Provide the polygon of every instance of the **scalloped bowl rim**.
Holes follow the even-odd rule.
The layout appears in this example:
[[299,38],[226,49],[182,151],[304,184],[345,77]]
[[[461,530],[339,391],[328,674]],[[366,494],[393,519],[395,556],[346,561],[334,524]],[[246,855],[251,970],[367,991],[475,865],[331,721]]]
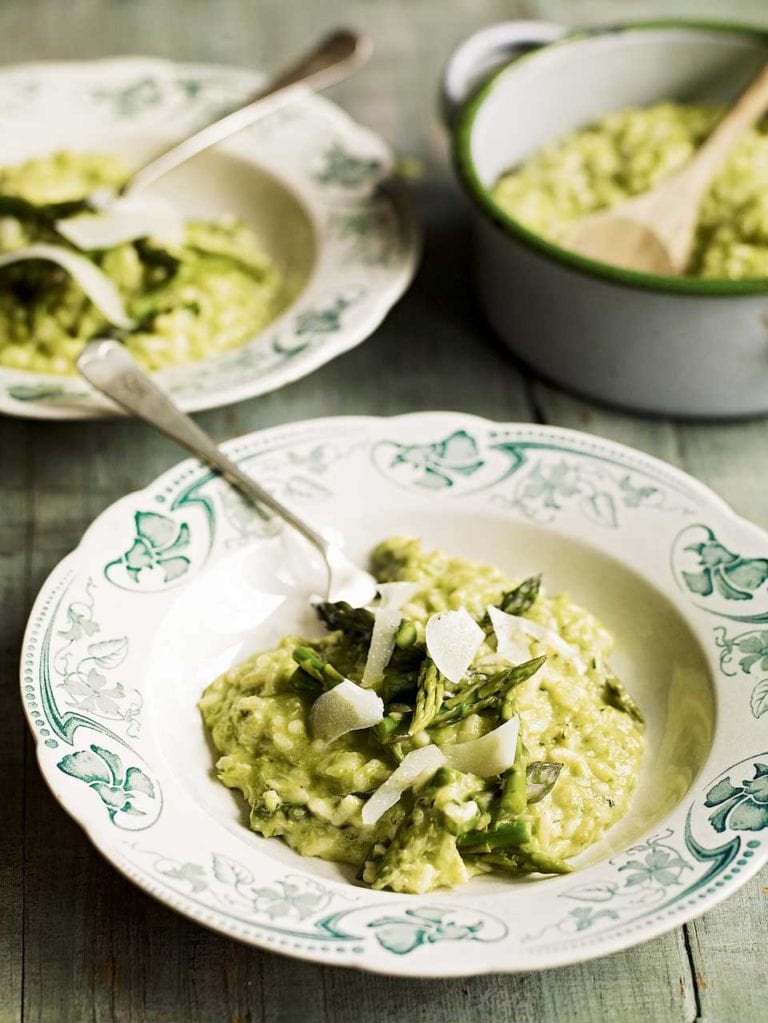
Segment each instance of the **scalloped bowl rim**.
[[[656,479],[666,481],[701,500],[697,512],[738,533],[748,542],[768,550],[768,533],[741,517],[708,486],[659,459],[622,444],[566,428],[520,423],[496,423],[474,415],[446,411],[403,414],[391,417],[363,416],[324,417],[256,431],[228,441],[223,445],[232,457],[256,457],[337,429],[340,437],[359,433],[372,426],[380,427],[383,435],[411,425],[438,434],[441,428],[507,431],[512,436],[529,436],[563,444],[572,452],[600,451],[615,457],[617,464],[647,471]],[[462,957],[440,955],[450,946],[440,946],[429,962],[419,965],[405,956],[333,961],[334,965],[350,966],[384,974],[420,977],[455,977],[497,972],[521,972],[569,964],[619,951],[662,934],[714,907],[749,880],[768,860],[768,842],[743,867],[739,880],[733,878],[706,896],[694,909],[682,907],[606,942],[593,938],[575,948],[573,944],[547,950],[544,958],[503,964],[489,956],[468,966]],[[62,791],[62,777],[37,733],[40,724],[25,702],[25,713],[37,744],[37,757],[40,769],[55,798],[84,830],[93,844],[122,874],[167,905],[215,931],[282,954],[327,964],[331,961],[325,952],[272,946],[258,931],[258,925],[243,920],[241,926],[213,910],[202,910],[188,897],[156,882],[105,840],[105,822],[95,813],[84,813],[74,800]],[[32,608],[22,647],[21,686],[25,686],[25,665],[30,659],[38,628],[36,624],[57,586],[74,569],[98,523],[113,516],[116,510],[183,478],[194,478],[196,488],[214,476],[193,459],[185,459],[154,479],[148,486],[123,496],[100,513],[83,536],[79,545],[59,562],[43,584]],[[456,894],[448,892],[418,898],[443,906]],[[710,763],[712,750],[707,757],[707,773],[714,778]],[[415,896],[397,896],[401,900],[415,900]],[[669,816],[679,815],[679,806]],[[761,751],[753,756],[768,756]]]

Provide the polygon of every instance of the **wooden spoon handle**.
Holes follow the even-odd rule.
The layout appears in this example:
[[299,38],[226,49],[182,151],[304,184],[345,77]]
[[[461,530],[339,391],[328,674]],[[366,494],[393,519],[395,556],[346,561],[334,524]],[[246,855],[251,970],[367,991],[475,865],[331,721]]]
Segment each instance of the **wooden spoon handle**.
[[704,192],[724,159],[737,139],[749,128],[759,121],[768,106],[768,65],[766,65],[738,99],[734,105],[718,124],[691,160],[683,172],[690,186]]

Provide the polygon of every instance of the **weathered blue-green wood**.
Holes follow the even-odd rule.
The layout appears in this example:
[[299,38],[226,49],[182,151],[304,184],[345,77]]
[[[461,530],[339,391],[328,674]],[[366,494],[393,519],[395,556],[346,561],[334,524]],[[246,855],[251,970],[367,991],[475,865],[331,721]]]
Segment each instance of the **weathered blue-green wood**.
[[[763,1023],[768,1020],[762,965],[768,940],[766,874],[702,920],[633,950],[591,963],[533,975],[438,982],[403,981],[334,970],[262,953],[204,931],[146,897],[105,864],[56,804],[39,778],[16,695],[16,657],[26,611],[43,577],[103,507],[174,463],[180,457],[172,444],[133,423],[53,425],[0,421],[0,911],[0,1023],[7,1021],[245,1021],[321,1023],[518,1021],[522,1023],[612,1021]],[[274,394],[198,417],[218,439],[297,418],[346,413],[392,414],[427,408],[456,408],[500,419],[536,419],[604,434],[682,465],[716,488],[742,513],[768,527],[768,492],[760,472],[768,458],[768,424],[764,421],[728,426],[676,425],[601,410],[533,380],[502,353],[477,315],[470,291],[465,208],[451,180],[436,109],[436,85],[440,67],[455,43],[484,22],[539,12],[595,19],[618,16],[617,3],[594,0],[519,2],[515,0],[53,0],[4,0],[0,5],[0,62],[143,52],[190,60],[217,60],[255,66],[274,67],[339,20],[368,29],[378,45],[375,60],[334,94],[355,116],[391,138],[401,151],[419,157],[427,172],[415,195],[428,227],[423,268],[408,295],[369,342],[313,375]],[[664,3],[636,3],[631,14],[664,13]],[[666,11],[696,6],[678,2]]]
[[0,719],[3,723],[0,733],[0,779],[0,797],[3,801],[2,834],[0,841],[0,990],[6,993],[8,1019],[15,1019],[20,1013],[23,977],[23,904],[22,900],[24,796],[23,771],[26,736],[20,704],[14,689],[17,655],[16,639],[23,627],[25,607],[28,601],[27,584],[27,549],[25,533],[31,512],[28,492],[19,487],[11,493],[0,495],[0,604],[5,621],[0,642]]

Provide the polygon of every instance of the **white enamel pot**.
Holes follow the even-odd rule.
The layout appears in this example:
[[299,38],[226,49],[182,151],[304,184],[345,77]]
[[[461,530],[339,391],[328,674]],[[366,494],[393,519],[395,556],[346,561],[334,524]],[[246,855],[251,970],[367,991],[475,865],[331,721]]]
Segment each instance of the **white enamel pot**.
[[652,22],[571,33],[547,22],[511,22],[488,27],[465,41],[448,61],[443,80],[443,114],[452,131],[456,172],[476,211],[475,270],[479,297],[489,321],[508,347],[543,376],[593,398],[645,412],[698,417],[736,417],[768,412],[768,280],[716,281],[635,273],[573,255],[521,226],[496,204],[488,191],[500,175],[546,144],[614,110],[667,100],[731,102],[768,58],[768,33],[744,26],[680,22]]

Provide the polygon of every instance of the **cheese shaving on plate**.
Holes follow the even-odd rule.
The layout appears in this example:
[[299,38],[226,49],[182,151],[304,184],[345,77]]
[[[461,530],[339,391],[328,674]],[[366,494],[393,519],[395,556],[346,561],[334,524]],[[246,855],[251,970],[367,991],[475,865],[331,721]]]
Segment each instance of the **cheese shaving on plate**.
[[494,730],[479,738],[463,743],[447,745],[443,750],[448,765],[456,770],[474,774],[482,778],[493,777],[509,769],[514,763],[519,732],[519,718],[515,716]]
[[518,664],[504,650],[510,651],[514,658],[518,656],[518,646],[521,633],[541,642],[571,662],[581,674],[585,672],[586,666],[575,647],[568,643],[555,631],[527,618],[508,614],[490,606],[488,610],[496,635],[500,655]]
[[385,812],[397,803],[405,791],[412,786],[425,783],[446,761],[445,756],[437,745],[431,744],[407,754],[392,774],[371,796],[362,808],[362,818],[364,826],[370,826],[376,823]]
[[310,711],[310,725],[313,736],[330,742],[349,732],[367,728],[377,724],[382,720],[384,713],[384,702],[374,693],[361,687],[347,678],[332,689],[315,699]]
[[374,613],[374,623],[366,662],[362,678],[362,686],[369,688],[379,683],[383,677],[384,671],[391,657],[395,643],[395,637],[402,618],[400,610],[396,608],[386,607],[378,607]]
[[378,590],[381,597],[380,606],[373,608],[374,622],[370,644],[361,684],[368,688],[375,686],[381,681],[386,667],[392,655],[395,643],[395,635],[402,619],[400,608],[418,591],[418,585],[410,582],[379,583]]
[[135,323],[128,315],[119,292],[112,280],[90,260],[64,247],[45,243],[38,243],[0,255],[0,267],[25,260],[36,259],[52,262],[60,266],[73,277],[90,300],[110,322],[116,326],[126,329],[134,327]]
[[430,616],[426,626],[426,640],[427,652],[437,668],[450,682],[459,683],[466,673],[485,637],[484,632],[464,608],[458,610],[441,612]]
[[109,248],[144,237],[152,237],[177,245],[183,240],[184,220],[180,213],[169,203],[157,198],[126,197],[116,199],[101,212],[81,214],[56,221],[56,229],[71,243],[84,250],[96,250]]
[[413,582],[401,581],[399,582],[380,583],[377,588],[381,598],[381,606],[384,607],[401,609],[412,598],[419,589],[419,585]]

